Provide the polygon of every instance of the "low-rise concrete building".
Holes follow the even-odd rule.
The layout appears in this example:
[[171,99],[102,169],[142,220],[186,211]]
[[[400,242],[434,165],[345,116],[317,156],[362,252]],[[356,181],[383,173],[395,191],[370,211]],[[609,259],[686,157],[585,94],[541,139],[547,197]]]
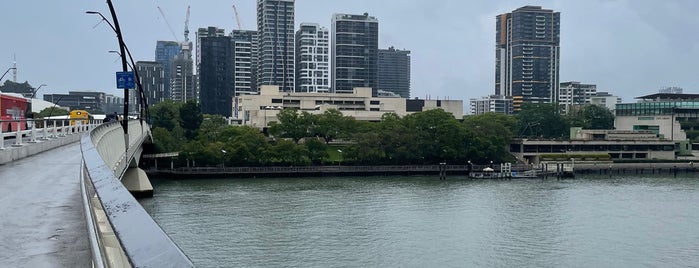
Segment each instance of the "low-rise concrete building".
[[675,159],[676,153],[675,143],[671,140],[665,139],[652,131],[596,130],[584,130],[580,128],[571,128],[570,140],[536,140],[522,139],[511,142],[509,150],[521,162],[536,164],[540,162],[542,155],[560,155],[564,157],[571,155],[587,155],[608,154],[612,160],[670,160]]
[[261,86],[259,94],[243,95],[235,96],[234,103],[233,120],[238,124],[249,125],[254,127],[263,128],[269,125],[269,123],[277,120],[276,115],[283,109],[294,109],[315,114],[320,114],[330,109],[337,109],[346,116],[350,116],[361,121],[379,121],[385,113],[395,113],[402,117],[411,113],[435,109],[442,109],[452,114],[459,119],[463,117],[463,100],[431,100],[409,99],[390,97],[386,98],[378,97],[372,97],[372,88],[354,88],[353,93],[322,93],[280,92],[278,86]]

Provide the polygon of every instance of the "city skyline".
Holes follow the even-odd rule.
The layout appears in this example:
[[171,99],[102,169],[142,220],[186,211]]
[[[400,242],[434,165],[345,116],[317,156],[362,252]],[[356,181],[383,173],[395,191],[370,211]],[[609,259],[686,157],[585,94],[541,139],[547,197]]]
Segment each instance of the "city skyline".
[[[309,1],[296,1],[295,31],[304,22],[316,23],[329,28],[333,13],[370,14],[380,20],[379,48],[395,47],[412,51],[412,96],[423,98],[459,99],[466,100],[491,94],[494,83],[495,56],[494,41],[496,16],[526,5],[535,5],[561,12],[561,60],[560,81],[583,81],[597,85],[599,90],[618,95],[628,102],[638,95],[657,92],[663,86],[680,86],[688,93],[695,92],[698,85],[692,71],[698,66],[692,59],[699,56],[699,47],[686,33],[699,26],[699,20],[691,16],[691,10],[699,9],[699,3],[678,0],[659,3],[633,3],[629,1],[592,1],[581,3],[557,3],[553,1],[493,3],[462,3],[458,1],[443,1],[436,3],[425,1],[354,1],[350,3],[339,1]],[[107,52],[117,48],[115,36],[105,23],[95,26],[100,21],[100,17],[84,14],[88,9],[110,15],[104,2],[85,1],[68,5],[50,2],[38,7],[22,2],[9,3],[10,14],[2,19],[5,25],[22,25],[8,28],[8,36],[15,37],[0,44],[0,68],[11,68],[13,55],[17,54],[18,82],[29,81],[32,85],[47,84],[38,94],[64,93],[73,90],[95,90],[118,95],[114,82],[114,72],[120,69],[117,56]],[[162,8],[179,41],[184,39],[182,32],[187,4],[192,6],[189,29],[211,26],[224,28],[227,33],[237,28],[231,4],[235,3],[244,29],[256,29],[255,1],[209,1],[205,3],[174,3],[162,1],[121,1],[116,7],[125,40],[136,60],[151,61],[156,40],[175,40],[157,9]]]

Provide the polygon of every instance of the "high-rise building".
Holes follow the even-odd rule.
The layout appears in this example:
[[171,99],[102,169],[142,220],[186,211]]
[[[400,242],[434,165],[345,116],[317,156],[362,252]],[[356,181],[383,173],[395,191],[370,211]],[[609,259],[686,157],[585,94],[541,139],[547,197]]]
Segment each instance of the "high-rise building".
[[294,0],[257,0],[257,20],[259,39],[257,76],[258,74],[258,87],[265,85],[279,85],[281,91],[290,92],[294,91],[294,78],[295,74],[294,69]]
[[235,53],[234,56],[234,63],[235,67],[234,72],[234,77],[235,85],[234,89],[235,94],[248,94],[257,92],[256,79],[256,65],[255,67],[256,56],[253,52],[253,48],[256,46],[257,37],[256,39],[257,31],[243,30],[232,30],[231,35]]
[[560,30],[560,13],[552,10],[543,9],[539,6],[525,6],[508,13],[498,15],[496,21],[496,62],[495,95],[512,96],[514,111],[520,111],[522,103],[557,103],[559,94]]
[[197,101],[198,97],[196,89],[196,77],[193,72],[192,47],[192,42],[186,42],[188,41],[182,43],[182,48],[179,54],[174,59],[171,65],[169,81],[170,89],[170,99],[177,102]]
[[616,104],[621,103],[622,103],[622,99],[607,92],[596,92],[595,96],[590,97],[590,104],[596,105],[607,108],[608,109],[613,113],[615,112],[615,108]]
[[410,79],[411,71],[410,50],[401,50],[391,47],[387,49],[378,49],[378,89],[398,94],[403,98],[410,98]]
[[378,44],[378,20],[374,17],[368,15],[368,12],[361,15],[339,14],[334,14],[332,20],[332,42],[331,46],[332,54],[332,86],[331,90],[338,93],[351,93],[355,87],[368,87],[372,88],[372,95],[377,96],[378,89],[377,84]]
[[491,96],[484,97],[480,99],[470,99],[470,106],[471,114],[476,115],[482,114],[490,112],[505,114],[512,114],[512,101],[511,97],[508,97],[496,95],[489,95]]
[[580,105],[589,104],[591,97],[596,95],[597,90],[595,84],[583,84],[579,82],[571,81],[569,82],[564,82],[560,83],[560,92],[558,100],[558,104],[566,106],[566,115],[570,111],[570,107],[576,105]]
[[296,34],[295,44],[296,48],[296,92],[302,92],[325,93],[329,92],[329,33],[328,29],[317,24],[313,23],[302,23]]
[[[165,100],[164,87],[165,83],[164,70],[163,64],[155,61],[138,61],[135,66],[138,73],[141,85],[143,88],[144,95],[149,105],[153,105]],[[133,106],[136,102],[131,102]]]
[[180,53],[181,48],[181,43],[173,41],[157,41],[155,53],[155,61],[161,63],[164,69],[164,77],[166,78],[164,86],[164,90],[165,98],[170,98],[170,84],[169,84],[171,65],[176,55]]
[[200,28],[197,33],[197,75],[199,98],[202,113],[207,114],[216,114],[228,117],[232,116],[232,102],[234,94],[234,48],[231,36],[224,36],[224,30],[213,27]]

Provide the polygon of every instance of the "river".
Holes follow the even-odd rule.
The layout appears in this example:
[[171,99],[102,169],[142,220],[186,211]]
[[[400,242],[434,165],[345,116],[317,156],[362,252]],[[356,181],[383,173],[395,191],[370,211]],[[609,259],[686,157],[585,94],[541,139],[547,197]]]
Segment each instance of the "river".
[[153,198],[140,201],[144,207],[198,267],[689,267],[699,264],[699,180],[695,177],[589,177],[563,181],[549,180],[474,181],[453,177],[441,182],[436,176],[352,177],[182,180],[154,180],[155,193]]

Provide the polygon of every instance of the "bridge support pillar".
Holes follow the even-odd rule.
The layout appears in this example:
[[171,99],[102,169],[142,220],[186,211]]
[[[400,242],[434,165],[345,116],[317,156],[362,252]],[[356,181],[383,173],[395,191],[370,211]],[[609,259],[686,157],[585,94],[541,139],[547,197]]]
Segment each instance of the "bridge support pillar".
[[122,183],[131,194],[136,198],[153,197],[153,188],[144,170],[137,168],[128,168],[124,174],[122,178]]

